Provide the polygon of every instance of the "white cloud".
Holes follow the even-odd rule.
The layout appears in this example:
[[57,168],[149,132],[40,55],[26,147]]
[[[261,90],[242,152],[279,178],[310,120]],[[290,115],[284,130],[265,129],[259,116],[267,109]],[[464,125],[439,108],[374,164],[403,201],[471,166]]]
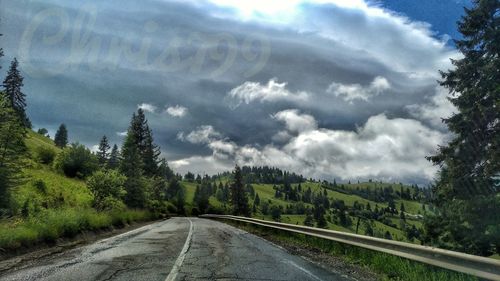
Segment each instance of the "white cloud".
[[345,101],[352,102],[357,99],[367,101],[372,98],[391,88],[390,84],[386,78],[378,76],[367,86],[363,86],[359,84],[345,84],[334,82],[328,87],[327,92],[333,94],[338,97],[342,97]]
[[446,125],[442,121],[443,118],[449,118],[452,114],[458,112],[456,108],[447,98],[449,95],[447,90],[441,87],[437,87],[435,95],[430,99],[429,103],[423,104],[415,104],[407,106],[407,107],[412,115],[415,118],[429,122],[434,127],[442,129],[446,129]]
[[174,117],[183,117],[188,113],[188,109],[186,107],[178,105],[174,106],[167,107],[165,111],[170,115]]
[[137,106],[138,109],[141,109],[146,112],[154,113],[157,109],[157,107],[151,104],[146,103],[142,103]]
[[257,82],[250,82],[248,81],[237,87],[232,89],[227,95],[226,98],[232,108],[236,108],[242,103],[249,104],[254,101],[266,102],[281,101],[279,100],[288,101],[303,101],[308,100],[309,94],[305,92],[301,92],[293,93],[286,89],[287,83],[278,83],[275,79],[271,79],[265,86]]
[[[206,169],[205,163],[226,169],[230,169],[235,163],[242,165],[268,165],[278,167],[313,177],[328,179],[338,178],[345,179],[374,179],[388,181],[403,181],[421,183],[432,180],[438,169],[424,158],[434,153],[437,146],[446,140],[447,135],[438,131],[430,129],[417,120],[397,118],[390,119],[383,114],[376,115],[369,118],[366,123],[355,131],[335,130],[317,127],[317,123],[312,116],[300,114],[295,110],[288,110],[274,114],[284,120],[288,130],[292,129],[299,134],[290,138],[282,147],[270,144],[263,147],[247,145],[239,146],[233,142],[223,138],[220,133],[213,137],[208,137],[213,130],[211,126],[192,132],[188,135],[203,135],[204,142],[192,142],[206,144],[213,152],[211,156],[201,157],[191,157],[176,161],[177,167],[198,172],[194,167],[202,167]],[[291,120],[301,120],[305,115],[308,119],[307,126],[293,125],[303,122],[287,123]]]
[[124,132],[116,132],[116,135],[119,136],[123,137],[127,135],[127,131],[122,131]]
[[95,152],[99,151],[99,146],[97,143],[96,145],[92,145],[90,149],[91,151],[95,153]]
[[301,132],[313,130],[317,128],[317,123],[313,116],[305,114],[300,114],[299,110],[293,109],[283,110],[271,116],[276,119],[285,123],[288,130],[292,132]]
[[215,130],[212,125],[204,125],[199,127],[195,130],[186,135],[182,132],[178,133],[177,137],[178,139],[183,141],[187,141],[194,144],[207,144],[211,142],[212,140],[217,139],[221,136],[220,133]]

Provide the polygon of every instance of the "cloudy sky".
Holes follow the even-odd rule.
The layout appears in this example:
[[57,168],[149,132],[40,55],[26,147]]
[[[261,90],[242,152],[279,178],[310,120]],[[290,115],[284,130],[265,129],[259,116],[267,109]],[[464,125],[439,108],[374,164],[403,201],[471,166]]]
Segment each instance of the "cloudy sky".
[[449,59],[459,57],[450,38],[458,38],[454,25],[469,2],[465,0],[422,1],[402,0],[371,1],[357,0],[277,0],[273,1],[207,0],[82,1],[46,0],[1,1],[0,23],[1,43],[6,56],[1,60],[3,76],[11,58],[18,57],[25,79],[25,90],[29,104],[28,111],[35,128],[46,127],[52,136],[60,123],[67,123],[71,140],[94,146],[102,135],[107,135],[113,143],[121,144],[132,113],[140,107],[146,112],[155,137],[170,165],[178,172],[214,173],[231,169],[234,165],[271,165],[301,173],[308,177],[343,180],[370,179],[426,184],[434,178],[436,169],[424,159],[450,137],[440,118],[450,116],[454,109],[446,99],[447,91],[437,86],[438,71],[451,68]]

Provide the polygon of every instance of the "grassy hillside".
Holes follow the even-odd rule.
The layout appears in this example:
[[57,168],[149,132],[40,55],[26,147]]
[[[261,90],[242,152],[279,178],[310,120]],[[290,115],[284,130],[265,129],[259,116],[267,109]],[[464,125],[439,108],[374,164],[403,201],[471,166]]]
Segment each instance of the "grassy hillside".
[[[301,183],[302,191],[310,187],[313,193],[322,193],[326,190],[329,201],[342,200],[348,208],[352,208],[355,203],[365,205],[369,203],[372,207],[385,208],[389,205],[384,202],[376,202],[354,195],[323,188],[320,182],[308,182]],[[408,240],[405,233],[400,227],[400,217],[397,215],[392,215],[387,218],[393,225],[388,225],[376,220],[362,220],[358,228],[358,234],[364,234],[366,229],[366,222],[370,222],[374,232],[374,236],[383,237],[387,231],[391,234],[392,239],[402,241],[420,243],[419,239]],[[261,203],[268,202],[270,206],[280,206],[283,210],[288,206],[298,203],[275,197],[275,191],[272,184],[252,184],[255,193],[259,195]],[[416,201],[398,199],[394,202],[398,208],[402,202],[405,206],[406,222],[406,227],[414,226],[419,230],[422,226],[422,220],[412,216],[423,213],[422,204]],[[327,229],[356,233],[356,227],[357,217],[349,215],[347,215],[352,223],[350,226],[342,226],[330,219],[334,216],[332,210],[326,214],[327,220]],[[280,221],[285,223],[298,224],[303,225],[306,218],[306,214],[292,214],[282,213]],[[186,189],[186,204],[189,208],[194,206],[193,200],[196,187],[198,183],[183,181],[182,184]],[[362,188],[375,189],[380,188],[380,186],[388,186],[392,185],[399,188],[399,184],[368,183],[350,184],[349,188],[355,189],[358,187]],[[215,208],[226,212],[229,211],[229,206],[224,206],[223,202],[218,201],[213,194],[209,199],[210,205]],[[258,207],[257,211],[251,215],[259,219],[274,220],[270,214],[264,215]],[[226,176],[212,180],[218,185],[220,181],[224,184],[230,180]],[[309,208],[313,209],[313,204],[305,203],[304,205]],[[292,184],[292,187],[296,188],[298,184]],[[249,201],[251,206],[253,201],[250,197]]]
[[28,150],[19,185],[11,190],[11,205],[12,217],[0,219],[0,248],[6,250],[29,246],[42,242],[52,242],[61,237],[72,237],[83,231],[103,229],[113,226],[119,227],[132,222],[150,219],[151,215],[147,211],[131,210],[126,210],[111,212],[98,212],[91,207],[93,196],[83,180],[69,178],[54,169],[51,164],[42,164],[37,157],[38,152],[41,148],[53,150],[56,154],[62,152],[60,148],[56,147],[51,139],[31,131],[27,135],[25,142]]

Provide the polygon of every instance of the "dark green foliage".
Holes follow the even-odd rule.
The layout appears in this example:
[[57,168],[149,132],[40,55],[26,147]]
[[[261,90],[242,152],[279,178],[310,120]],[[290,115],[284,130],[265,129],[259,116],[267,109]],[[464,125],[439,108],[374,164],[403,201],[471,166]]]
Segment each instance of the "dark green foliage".
[[168,165],[167,161],[165,159],[161,159],[159,164],[158,171],[158,175],[161,177],[163,177],[169,180],[175,177],[175,175]]
[[31,128],[31,124],[26,114],[26,95],[22,92],[23,82],[24,78],[22,77],[20,72],[18,68],[18,62],[16,58],[14,58],[7,73],[7,75],[3,83],[4,90],[3,94],[7,99],[10,104],[10,106],[16,113],[21,121],[27,128]]
[[119,156],[118,146],[115,144],[112,149],[110,154],[107,166],[110,169],[114,169],[118,168],[120,159],[119,160],[120,154]]
[[26,152],[26,147],[24,141],[26,131],[22,123],[14,109],[12,109],[9,102],[4,95],[0,95],[0,151],[3,153],[0,153],[0,209],[7,208],[9,203],[9,190],[18,182],[22,166],[22,158]]
[[259,206],[260,204],[260,198],[258,194],[258,192],[255,196],[254,201],[254,206]]
[[268,215],[269,213],[269,203],[266,201],[264,201],[261,205],[261,211],[263,215]]
[[173,202],[176,207],[177,210],[176,210],[178,214],[185,214],[185,209],[184,205],[185,201],[185,192],[184,188],[180,185],[176,177],[172,177],[169,181],[168,187],[167,190],[167,199]]
[[314,219],[311,213],[308,213],[307,212],[306,217],[304,221],[304,225],[306,226],[310,226],[310,227],[314,226]]
[[371,224],[368,220],[366,223],[365,221],[365,235],[372,236],[374,235],[374,232]]
[[97,154],[98,160],[101,167],[105,167],[109,160],[110,153],[108,152],[110,148],[107,137],[104,135],[101,139],[100,141],[98,150],[96,154]]
[[247,195],[244,187],[242,174],[239,166],[236,166],[233,173],[234,177],[234,181],[231,187],[231,201],[233,209],[233,215],[239,215],[250,216],[250,209],[248,203]]
[[144,208],[146,205],[147,196],[146,195],[146,184],[143,176],[142,165],[143,165],[140,153],[135,140],[136,136],[130,128],[129,130],[122,147],[121,154],[120,170],[127,178],[125,185],[125,189],[127,193],[125,199],[127,206],[134,208]]
[[185,180],[189,182],[194,182],[195,176],[194,174],[188,171],[184,177],[184,181]]
[[58,154],[55,160],[54,164],[55,168],[63,172],[66,176],[71,177],[85,178],[91,174],[98,169],[98,161],[96,156],[87,148],[83,145],[75,143],[70,146],[65,148],[62,152]]
[[139,152],[141,158],[142,164],[141,168],[145,176],[152,176],[159,175],[158,165],[160,161],[159,158],[160,152],[159,148],[154,144],[153,135],[151,129],[150,129],[144,113],[142,109],[138,109],[137,114],[133,114],[129,130],[129,134],[132,133],[134,137],[133,138],[133,142],[136,146]]
[[271,216],[274,221],[280,221],[281,219],[281,208],[279,206],[273,205],[272,205],[270,209]]
[[428,158],[434,163],[442,167],[438,181],[433,189],[439,216],[428,218],[426,225],[426,239],[434,244],[448,248],[462,250],[472,254],[489,255],[495,252],[500,253],[500,237],[498,230],[500,223],[499,209],[500,165],[500,84],[500,21],[499,17],[500,5],[499,0],[474,0],[472,9],[466,9],[466,14],[459,23],[459,30],[463,35],[463,40],[456,40],[456,45],[463,55],[462,59],[452,60],[455,69],[442,72],[441,85],[449,89],[451,95],[449,99],[459,111],[444,121],[455,138],[445,146],[440,147],[437,155]]
[[122,201],[126,193],[124,188],[124,184],[127,178],[114,170],[108,170],[106,171],[98,171],[88,178],[87,185],[94,197],[93,202],[93,207],[100,211],[105,210],[121,210],[125,207]]
[[35,157],[37,161],[43,164],[52,164],[56,156],[56,151],[50,147],[40,146],[41,147],[37,147],[35,151]]
[[68,132],[65,124],[61,124],[57,131],[55,135],[54,141],[56,146],[63,148],[67,146],[68,142]]
[[195,191],[193,201],[194,205],[197,206],[198,210],[200,214],[204,214],[207,210],[209,206],[210,186],[206,183],[208,182],[202,182],[202,185],[197,185]]
[[48,130],[45,128],[39,128],[37,131],[37,133],[44,136],[48,136]]

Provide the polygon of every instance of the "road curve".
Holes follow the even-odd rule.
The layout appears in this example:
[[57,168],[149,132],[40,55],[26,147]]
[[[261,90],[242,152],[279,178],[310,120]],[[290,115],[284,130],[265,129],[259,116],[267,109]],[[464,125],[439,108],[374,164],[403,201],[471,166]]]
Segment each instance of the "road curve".
[[23,268],[0,275],[0,280],[18,281],[40,280],[55,281],[114,280],[135,281],[146,280],[163,281],[186,280],[286,280],[309,281],[333,280],[337,281],[352,280],[325,269],[303,258],[291,255],[284,250],[269,242],[246,232],[220,222],[196,218],[174,218],[156,223],[116,236],[37,261]]

